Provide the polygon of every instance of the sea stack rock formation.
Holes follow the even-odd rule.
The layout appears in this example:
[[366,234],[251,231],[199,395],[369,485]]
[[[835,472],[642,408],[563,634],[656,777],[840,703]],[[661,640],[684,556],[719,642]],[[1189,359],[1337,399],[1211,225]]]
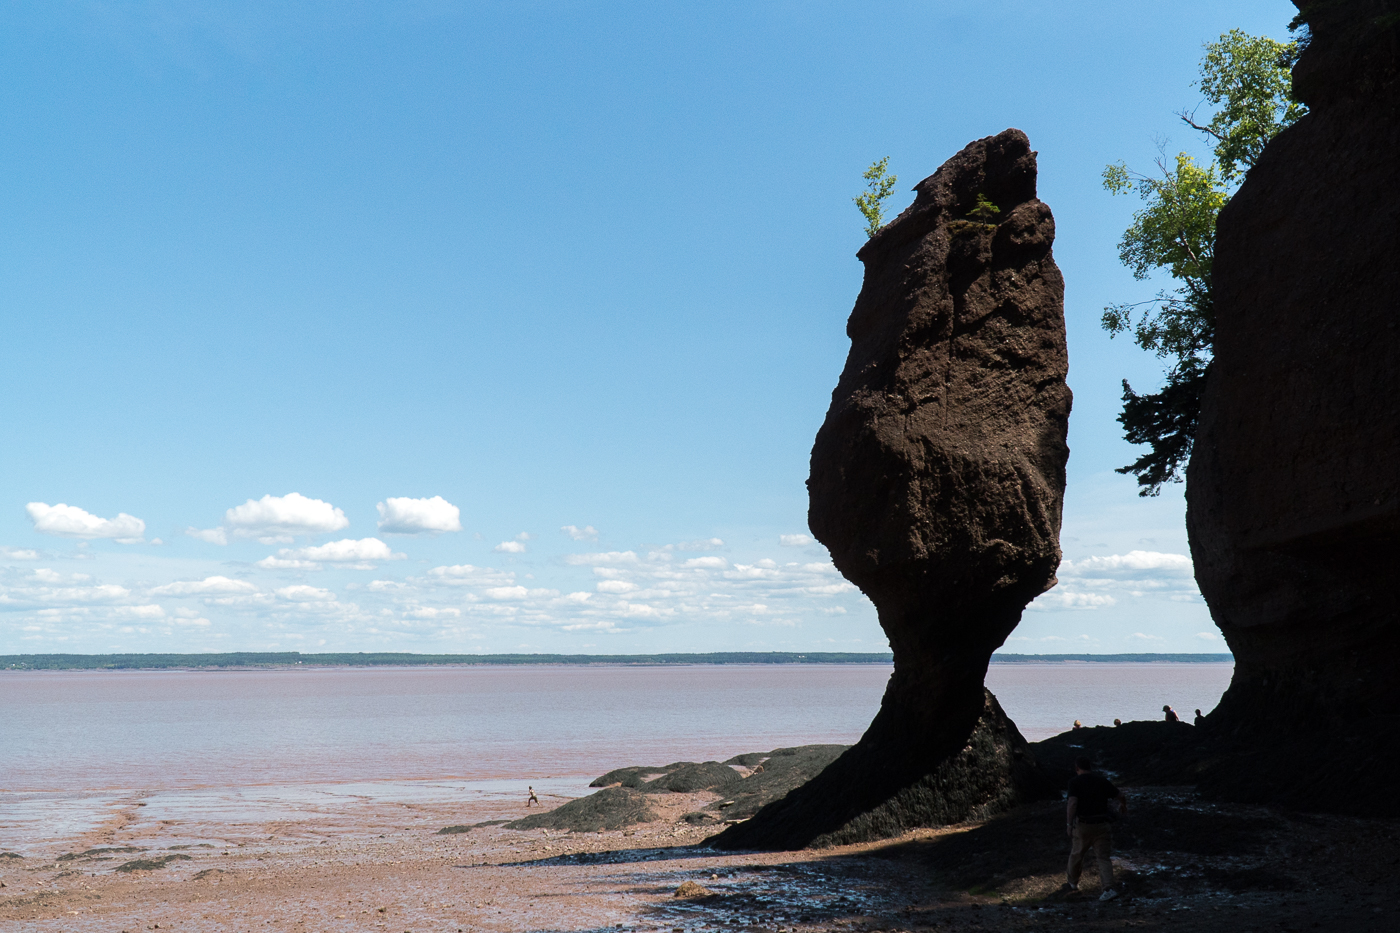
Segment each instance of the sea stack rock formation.
[[1024,132],[1012,129],[971,143],[918,185],[915,202],[859,250],[866,277],[847,327],[852,346],[811,457],[809,526],[841,572],[873,600],[894,652],[894,670],[878,714],[861,741],[812,780],[717,838],[720,847],[795,848],[855,842],[985,815],[1052,791],[1019,733],[983,685],[989,657],[1017,625],[1026,603],[1054,584],[1067,456],[1066,433],[1070,408],[1061,275],[1050,253],[1055,229],[1050,209],[1036,197],[1036,157]]
[[[1310,809],[1400,815],[1395,786],[1400,730],[1400,617],[1396,595],[1400,541],[1400,89],[1400,2],[1302,4],[1311,39],[1294,70],[1295,92],[1311,111],[1270,143],[1218,220],[1213,279],[1217,332],[1193,454],[1187,473],[1188,528],[1197,581],[1236,660],[1233,684],[1207,722],[1218,760],[1202,774],[1201,789],[1233,799],[1269,801]],[[1334,783],[1346,788],[1335,795],[1319,789]]]

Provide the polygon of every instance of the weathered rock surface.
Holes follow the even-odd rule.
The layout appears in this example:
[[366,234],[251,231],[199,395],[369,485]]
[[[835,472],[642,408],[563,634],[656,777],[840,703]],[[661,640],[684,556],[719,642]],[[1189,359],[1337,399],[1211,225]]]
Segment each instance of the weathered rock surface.
[[877,838],[914,826],[955,821],[1012,805],[1049,789],[1020,736],[982,685],[990,655],[1016,626],[1026,603],[1054,584],[1067,452],[1065,439],[1070,408],[1063,309],[1063,280],[1051,254],[1055,226],[1049,208],[1036,198],[1036,158],[1024,133],[1014,129],[970,144],[917,186],[916,201],[861,248],[866,279],[846,329],[853,345],[812,453],[809,524],[841,572],[873,600],[893,649],[895,669],[878,715],[861,741],[815,779],[719,838],[723,846],[785,848]]
[[[1400,730],[1400,619],[1395,595],[1400,538],[1400,97],[1400,45],[1394,20],[1400,5],[1392,1],[1321,4],[1310,14],[1312,40],[1294,70],[1295,88],[1311,111],[1270,143],[1218,220],[1213,285],[1217,317],[1215,347],[1187,481],[1188,528],[1198,584],[1237,661],[1232,686],[1207,723],[1225,757],[1202,775],[1201,789],[1230,797],[1359,812],[1400,812],[1400,800],[1393,792]],[[1374,15],[1392,13],[1388,29],[1376,25]],[[1344,791],[1321,793],[1318,788],[1339,780]]]
[[593,832],[621,829],[636,823],[649,822],[659,817],[651,808],[648,796],[642,792],[624,787],[608,787],[590,795],[572,800],[552,810],[542,811],[505,824],[510,829],[552,829],[579,832]]

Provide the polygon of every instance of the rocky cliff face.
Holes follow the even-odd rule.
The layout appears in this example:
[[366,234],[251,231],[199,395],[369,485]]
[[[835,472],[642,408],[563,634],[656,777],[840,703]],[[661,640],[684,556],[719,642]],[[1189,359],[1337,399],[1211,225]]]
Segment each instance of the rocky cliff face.
[[812,453],[809,524],[841,572],[873,600],[893,649],[895,669],[876,719],[859,743],[809,783],[719,838],[721,846],[786,848],[860,841],[1003,809],[1050,789],[1017,731],[982,685],[990,655],[1016,626],[1026,603],[1054,584],[1068,447],[1065,441],[1070,405],[1063,310],[1063,280],[1050,252],[1055,228],[1050,209],[1036,198],[1036,160],[1025,134],[1013,129],[972,143],[917,186],[916,201],[861,248],[866,279],[846,329],[853,345]]
[[[1392,787],[1400,719],[1400,620],[1394,593],[1400,544],[1400,137],[1397,30],[1380,28],[1373,13],[1400,13],[1400,3],[1357,2],[1320,5],[1311,22],[1312,41],[1295,68],[1295,89],[1312,110],[1271,142],[1218,221],[1213,284],[1217,316],[1215,350],[1187,481],[1188,527],[1198,583],[1237,661],[1233,683],[1209,724],[1227,758],[1203,775],[1202,788],[1238,799],[1274,800],[1300,806],[1400,811]],[[1315,784],[1331,774],[1348,788],[1339,794],[1318,794]]]

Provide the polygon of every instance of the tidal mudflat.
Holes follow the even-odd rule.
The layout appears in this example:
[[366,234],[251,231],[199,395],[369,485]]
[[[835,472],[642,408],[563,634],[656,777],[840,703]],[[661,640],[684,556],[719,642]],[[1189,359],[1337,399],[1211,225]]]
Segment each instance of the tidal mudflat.
[[[1091,870],[1082,895],[1067,899],[1058,894],[1065,854],[1062,803],[1032,804],[990,821],[912,833],[898,839],[820,851],[723,853],[703,846],[722,825],[694,826],[681,817],[720,799],[715,793],[657,795],[657,820],[611,832],[518,831],[495,822],[523,817],[525,800],[513,789],[448,782],[136,793],[106,802],[98,821],[0,860],[0,928],[19,931],[448,931],[775,931],[1166,929],[1183,931],[1310,930],[1390,931],[1398,920],[1391,889],[1400,855],[1400,828],[1392,821],[1288,815],[1275,810],[1207,804],[1182,788],[1135,789],[1133,817],[1119,828],[1115,862],[1123,897],[1100,906]],[[567,788],[536,783],[544,808],[562,805]],[[442,834],[442,828],[474,825],[472,829]]]

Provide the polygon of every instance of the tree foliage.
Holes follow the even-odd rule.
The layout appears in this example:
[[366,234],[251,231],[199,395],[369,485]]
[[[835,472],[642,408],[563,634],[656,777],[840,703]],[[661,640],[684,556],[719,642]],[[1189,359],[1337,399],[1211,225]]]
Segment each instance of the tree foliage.
[[898,177],[887,173],[888,156],[871,165],[862,176],[867,181],[867,191],[852,199],[866,220],[866,236],[874,236],[884,224],[884,216],[883,205],[892,193]]
[[1181,482],[1181,472],[1190,455],[1213,344],[1215,317],[1210,289],[1216,219],[1238,183],[1272,137],[1301,116],[1305,108],[1291,97],[1290,70],[1299,46],[1232,30],[1206,46],[1197,87],[1218,109],[1206,125],[1196,124],[1193,114],[1179,113],[1180,120],[1214,139],[1213,161],[1202,165],[1184,151],[1170,159],[1163,150],[1152,175],[1137,174],[1122,163],[1106,167],[1102,183],[1113,194],[1137,193],[1145,202],[1120,240],[1119,257],[1139,281],[1164,271],[1176,284],[1143,303],[1108,305],[1100,323],[1113,336],[1130,332],[1137,346],[1171,362],[1161,391],[1140,395],[1124,380],[1123,410],[1118,418],[1130,443],[1150,445],[1147,453],[1117,472],[1137,475],[1140,496],[1156,496],[1165,482]]
[[1282,43],[1267,37],[1256,37],[1237,29],[1224,33],[1218,41],[1207,46],[1207,53],[1201,63],[1201,77],[1196,83],[1206,100],[1219,108],[1208,123],[1199,126],[1190,114],[1179,114],[1180,118],[1191,127],[1207,134],[1216,140],[1214,154],[1222,175],[1228,181],[1234,181],[1256,162],[1265,144],[1282,129],[1296,121],[1305,111],[1305,106],[1291,97],[1291,69],[1299,54],[1299,42]]

